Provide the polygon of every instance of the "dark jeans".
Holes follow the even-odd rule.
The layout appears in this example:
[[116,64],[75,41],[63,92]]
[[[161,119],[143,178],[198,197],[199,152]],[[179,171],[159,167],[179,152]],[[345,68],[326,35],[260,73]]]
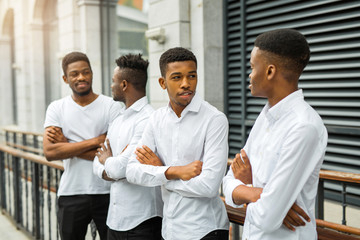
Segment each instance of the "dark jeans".
[[87,231],[88,225],[91,221],[93,219],[96,225],[98,232],[100,236],[101,240],[106,240],[107,236],[107,232],[106,219],[108,210],[109,202],[109,194],[101,194],[97,195],[84,195],[62,196],[58,197],[58,210],[57,214],[59,225],[59,230],[60,236],[62,240],[84,240]]
[[161,236],[162,218],[160,217],[154,217],[143,222],[134,228],[130,230],[126,231],[117,231],[110,229],[108,231],[108,240],[161,240]]
[[229,231],[227,230],[217,230],[213,231],[209,233],[202,238],[200,239],[203,240],[228,240],[229,236]]

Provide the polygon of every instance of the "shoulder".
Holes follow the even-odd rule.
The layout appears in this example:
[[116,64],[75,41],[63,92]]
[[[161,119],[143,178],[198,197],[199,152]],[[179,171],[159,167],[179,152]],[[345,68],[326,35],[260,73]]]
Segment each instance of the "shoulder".
[[61,108],[62,106],[68,102],[69,102],[70,99],[68,99],[72,97],[71,96],[67,96],[65,97],[64,97],[60,99],[55,100],[50,103],[48,107],[48,110],[53,109],[53,110]]
[[202,102],[200,112],[203,112],[200,114],[205,114],[207,118],[216,119],[221,122],[228,123],[228,122],[227,118],[225,114],[219,110],[217,108],[206,101],[204,100],[202,100]]

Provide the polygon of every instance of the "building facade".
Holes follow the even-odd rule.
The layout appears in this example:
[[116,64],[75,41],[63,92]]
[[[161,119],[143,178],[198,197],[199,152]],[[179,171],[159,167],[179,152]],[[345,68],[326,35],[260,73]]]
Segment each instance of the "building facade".
[[[191,49],[198,58],[198,94],[227,114],[230,125],[229,143],[231,158],[243,146],[253,123],[265,102],[263,99],[253,98],[247,88],[250,70],[249,63],[250,53],[256,36],[263,32],[277,28],[294,28],[303,33],[309,41],[312,54],[309,64],[301,78],[299,86],[304,90],[305,99],[314,107],[323,118],[329,133],[329,141],[324,165],[326,169],[360,173],[360,2],[356,0],[339,1],[335,0],[315,1],[282,0],[278,1],[228,0],[144,0],[147,4],[147,30],[145,16],[138,16],[139,24],[133,27],[132,34],[136,35],[134,29],[144,29],[148,44],[141,51],[147,47],[150,64],[149,73],[148,93],[151,104],[156,108],[166,105],[168,101],[167,93],[157,84],[160,73],[158,62],[160,55],[169,48],[179,46]],[[0,0],[0,99],[0,126],[14,125],[21,129],[31,131],[42,131],[42,127],[46,106],[53,100],[69,94],[69,89],[61,80],[62,71],[60,67],[61,59],[68,51],[77,50],[87,53],[91,61],[94,72],[94,90],[109,95],[113,60],[121,53],[126,53],[126,49],[116,49],[120,28],[124,37],[119,40],[127,47],[126,28],[121,27],[122,22],[116,24],[116,0]],[[353,203],[359,202],[360,190],[350,187],[348,198]],[[335,196],[341,190],[341,186],[327,185],[329,195]],[[134,18],[134,14],[126,12],[120,17],[128,15]],[[133,1],[118,1],[128,3]]]

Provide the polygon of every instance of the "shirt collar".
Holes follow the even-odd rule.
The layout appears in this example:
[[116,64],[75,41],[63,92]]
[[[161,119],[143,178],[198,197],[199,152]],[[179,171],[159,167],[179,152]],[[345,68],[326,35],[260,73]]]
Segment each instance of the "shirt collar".
[[144,106],[148,104],[148,101],[147,96],[145,96],[139,99],[128,108],[125,110],[124,114],[126,114],[130,112],[137,112],[141,111]]
[[[200,97],[195,93],[195,94],[191,101],[184,109],[181,114],[181,118],[185,116],[187,112],[197,112],[199,111],[201,106],[201,102],[202,102]],[[172,108],[170,103],[170,101],[167,107],[169,112],[174,112],[175,115],[175,113]]]
[[290,94],[283,99],[272,107],[270,109],[269,103],[266,104],[265,109],[265,113],[266,117],[270,122],[274,122],[278,120],[280,117],[293,108],[293,102],[299,99],[304,99],[302,88]]

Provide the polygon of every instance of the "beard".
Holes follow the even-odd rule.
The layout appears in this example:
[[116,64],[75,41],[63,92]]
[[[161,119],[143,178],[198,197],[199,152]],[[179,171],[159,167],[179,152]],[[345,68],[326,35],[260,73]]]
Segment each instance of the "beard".
[[89,94],[90,94],[90,93],[92,89],[93,88],[89,88],[88,90],[82,92],[78,92],[73,90],[74,94],[78,95],[79,96],[85,96]]

